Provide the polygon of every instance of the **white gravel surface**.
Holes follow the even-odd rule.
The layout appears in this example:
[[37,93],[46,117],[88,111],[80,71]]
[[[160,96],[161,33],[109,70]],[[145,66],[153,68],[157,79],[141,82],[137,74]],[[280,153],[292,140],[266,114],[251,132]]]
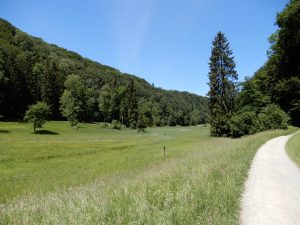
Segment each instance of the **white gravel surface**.
[[300,225],[300,169],[287,155],[285,148],[287,142],[291,135],[274,138],[269,141],[259,149],[253,161],[249,172],[248,179],[245,184],[245,190],[242,198],[241,209],[241,225]]

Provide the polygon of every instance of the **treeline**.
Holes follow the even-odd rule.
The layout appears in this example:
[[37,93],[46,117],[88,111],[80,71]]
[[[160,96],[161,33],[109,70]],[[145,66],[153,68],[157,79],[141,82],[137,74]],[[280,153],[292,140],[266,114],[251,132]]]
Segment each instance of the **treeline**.
[[[50,119],[60,120],[66,117],[70,119],[87,122],[96,121],[110,122],[115,121],[122,123],[129,127],[136,127],[139,122],[147,126],[184,125],[193,125],[206,123],[208,111],[208,99],[191,93],[165,90],[155,87],[144,80],[135,76],[122,73],[117,70],[82,57],[76,53],[45,43],[42,39],[30,36],[16,28],[7,21],[0,19],[0,117],[4,120],[22,119],[29,105],[33,105],[37,102],[45,102],[50,108]],[[76,111],[68,113],[68,108]]]
[[271,46],[268,52],[268,60],[263,67],[258,70],[252,78],[247,78],[246,81],[238,85],[237,80],[238,76],[235,70],[235,64],[232,52],[229,47],[229,43],[223,33],[219,32],[213,42],[213,46],[210,61],[210,71],[209,75],[210,85],[210,93],[209,91],[210,102],[209,106],[210,110],[211,135],[216,136],[230,136],[237,137],[262,131],[272,129],[286,129],[290,123],[295,126],[300,126],[300,38],[299,34],[300,30],[300,0],[292,0],[281,13],[277,15],[277,22],[279,29],[269,39]]
[[272,103],[280,106],[291,118],[291,123],[296,126],[300,127],[300,34],[300,0],[291,0],[282,12],[277,15],[276,24],[280,27],[275,33],[270,36],[269,41],[271,46],[268,52],[268,61],[255,73],[253,77],[249,78],[243,83],[242,90],[238,98],[239,108],[248,107],[252,109],[252,111],[256,111]]

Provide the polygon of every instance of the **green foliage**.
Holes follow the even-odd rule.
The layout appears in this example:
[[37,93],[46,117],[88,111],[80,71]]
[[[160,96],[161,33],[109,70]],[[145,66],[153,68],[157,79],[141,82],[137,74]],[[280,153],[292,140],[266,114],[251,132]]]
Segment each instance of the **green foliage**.
[[261,112],[258,115],[258,120],[260,121],[262,130],[279,129],[287,129],[289,125],[290,118],[289,117],[279,106],[272,104],[263,108]]
[[205,116],[204,116],[202,112],[197,109],[195,109],[191,112],[190,116],[191,120],[190,118],[190,125],[197,125],[202,123],[203,124],[207,123],[206,122]]
[[162,117],[163,111],[159,103],[155,102],[152,105],[152,112],[151,112],[153,120],[153,125],[157,126],[161,126],[162,124]]
[[210,114],[211,136],[223,136],[229,134],[229,121],[234,111],[235,105],[235,80],[237,80],[238,76],[235,70],[235,64],[233,59],[232,52],[229,47],[229,43],[223,33],[219,32],[216,36],[213,42],[213,46],[209,64],[210,70],[209,75],[209,82],[210,90],[208,94],[210,99]]
[[31,105],[26,112],[24,119],[24,120],[29,122],[33,124],[33,128],[34,132],[36,132],[36,128],[42,127],[43,124],[47,121],[47,117],[49,116],[50,109],[48,105],[46,103],[42,102],[39,102],[34,105]]
[[[206,118],[208,109],[207,102],[207,98],[185,92],[169,91],[154,87],[143,79],[137,77],[129,74],[123,73],[115,69],[90,60],[82,57],[76,53],[46,43],[41,39],[33,37],[21,31],[13,26],[5,20],[0,19],[0,116],[4,119],[15,119],[22,118],[28,106],[38,101],[42,101],[46,103],[50,106],[51,114],[51,119],[62,119],[62,116],[67,117],[75,121],[108,121],[117,120],[129,127],[136,128],[138,117],[138,102],[143,99],[152,104],[152,114],[155,126],[162,126],[167,125],[170,115],[175,115],[173,123],[181,125],[187,125],[191,123],[191,112],[195,109],[199,110]],[[77,104],[77,98],[70,98],[70,94],[63,94],[65,89],[70,90],[63,85],[69,74],[77,74],[80,78],[85,90],[85,99],[80,100],[82,105]],[[111,99],[108,114],[99,109],[99,100],[101,97],[101,89],[105,86],[109,86]],[[66,112],[64,114],[61,106],[62,97],[70,107],[65,107]],[[134,82],[134,92],[131,87]],[[70,111],[75,107],[74,112]]]
[[66,88],[60,100],[61,106],[60,108],[63,115],[67,118],[70,123],[71,126],[75,126],[78,124],[80,117],[82,114],[84,110],[86,97],[86,90],[81,81],[80,77],[76,75],[70,75],[65,82],[65,86]]
[[264,80],[260,80],[259,73],[263,73],[263,71],[258,71],[255,78],[246,78],[246,81],[242,83],[242,91],[238,94],[237,99],[237,108],[250,107],[254,109],[255,111],[259,111],[262,107],[264,107],[272,102],[269,96],[264,93],[259,89],[262,89],[266,87],[259,88],[257,88],[264,84]]
[[112,128],[114,129],[121,130],[122,129],[122,125],[119,121],[115,120],[112,120],[111,125]]
[[74,98],[69,90],[65,90],[62,96],[60,101],[61,103],[61,109],[62,113],[67,119],[70,123],[71,126],[75,126],[77,125],[79,121],[80,107],[76,102],[76,99]]
[[[300,126],[300,68],[299,64],[300,52],[300,38],[299,34],[300,26],[300,0],[292,0],[281,13],[278,14],[277,21],[279,28],[269,39],[271,45],[268,54],[269,58],[265,65],[256,72],[252,78],[246,80],[243,84],[242,89],[237,98],[238,104],[238,108],[248,107],[256,113],[260,122],[260,130],[286,128],[288,125],[289,118],[287,114],[291,117],[291,123],[296,126]],[[285,111],[284,113],[281,109]]]
[[150,102],[148,102],[143,99],[141,100],[140,100],[138,108],[138,123],[142,124],[146,127],[149,127],[153,126],[153,120],[152,107],[152,103]]
[[[300,68],[299,64],[300,52],[300,38],[299,34],[300,24],[300,1],[296,0],[291,0],[283,11],[277,15],[277,20],[276,22],[279,28],[269,39],[271,44],[268,61],[265,64],[254,76],[248,83],[253,86],[254,92],[262,94],[261,99],[268,98],[270,102],[277,104],[291,116],[291,121],[293,125],[300,126],[300,109],[299,105],[300,93]],[[241,93],[245,96],[251,94],[247,88]]]
[[255,133],[259,131],[259,126],[256,113],[252,111],[247,111],[243,110],[243,111],[234,115],[231,119],[229,124],[230,126],[230,136],[235,137],[240,137],[244,135],[254,134]]
[[128,127],[132,128],[136,128],[138,119],[138,102],[135,84],[133,79],[131,79],[128,84],[126,88],[126,97],[125,101],[127,105],[126,121],[125,123]]
[[45,77],[45,72],[46,70],[43,64],[39,63],[36,63],[33,68],[32,71],[32,79],[30,80],[32,89],[31,90],[31,95],[34,96],[36,101],[39,101],[42,97],[42,93],[41,95],[42,89],[42,84],[44,84],[43,81],[43,77]]
[[103,114],[105,126],[106,128],[106,124],[108,120],[109,121],[111,117],[113,103],[112,99],[113,101],[112,91],[109,85],[104,85],[101,90],[100,92],[99,103],[99,109],[102,114]]
[[[40,89],[41,93],[40,93],[42,100],[48,104],[50,106],[52,118],[55,119],[61,118],[59,111],[60,107],[60,98],[63,92],[64,77],[63,79],[58,72],[56,63],[54,59],[50,59],[52,60],[47,61],[44,66],[45,70],[41,76],[42,76],[41,81],[41,87]],[[27,75],[27,77],[31,75],[29,71]],[[29,89],[32,90],[31,86]],[[39,95],[39,92],[38,94],[35,95]]]
[[143,98],[142,100],[140,100],[138,108],[138,115],[137,128],[142,131],[147,127],[149,127],[153,126],[153,120],[152,109],[152,105],[150,102],[146,102]]
[[244,135],[254,134],[261,131],[279,129],[287,129],[289,125],[289,117],[278,105],[270,104],[265,107],[261,108],[258,112],[254,110],[250,107],[244,107],[239,111],[231,118],[229,122],[230,130],[230,136],[235,137],[240,137]]
[[229,115],[223,114],[221,112],[217,114],[219,115],[217,116],[211,117],[209,120],[210,127],[210,131],[212,136],[220,136],[218,137],[224,136],[228,136],[230,133],[230,129],[229,122],[231,118]]

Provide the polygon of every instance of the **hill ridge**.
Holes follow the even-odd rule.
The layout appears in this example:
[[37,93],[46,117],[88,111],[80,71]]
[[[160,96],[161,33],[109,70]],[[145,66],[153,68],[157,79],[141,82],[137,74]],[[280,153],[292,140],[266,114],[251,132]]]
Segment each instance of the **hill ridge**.
[[[120,86],[126,86],[132,78],[136,87],[139,100],[143,99],[153,105],[157,103],[162,111],[159,119],[161,125],[185,125],[202,123],[206,121],[208,98],[184,91],[170,90],[155,87],[146,80],[135,75],[124,73],[117,69],[82,56],[76,52],[68,50],[55,44],[50,44],[46,42],[41,38],[35,37],[24,32],[17,28],[7,21],[0,18],[0,111],[0,115],[5,119],[19,119],[23,117],[24,113],[28,106],[38,101],[43,101],[51,106],[52,115],[52,119],[62,119],[59,101],[64,89],[64,82],[67,76],[73,74],[79,75],[87,88],[92,89],[95,93],[94,100],[96,104],[100,89],[106,84]],[[101,115],[92,115],[92,121],[101,121]],[[191,121],[192,114],[194,114],[194,122]],[[95,112],[97,107],[95,103],[93,107]]]

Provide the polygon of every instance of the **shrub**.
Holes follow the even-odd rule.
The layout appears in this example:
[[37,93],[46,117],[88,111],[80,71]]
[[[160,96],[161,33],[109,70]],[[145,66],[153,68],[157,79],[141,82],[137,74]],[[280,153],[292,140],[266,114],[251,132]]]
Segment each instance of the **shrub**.
[[115,129],[121,130],[122,126],[122,124],[118,121],[116,120],[112,120],[111,125],[112,128]]
[[143,117],[139,118],[139,119],[137,123],[137,131],[140,132],[144,132],[145,128],[147,127],[146,123],[144,119],[144,117]]
[[230,131],[230,136],[237,137],[243,136],[244,135],[253,134],[259,131],[259,124],[257,120],[256,113],[252,111],[244,111],[237,114],[232,117],[229,123]]
[[230,136],[235,137],[239,137],[244,135],[253,134],[261,131],[275,129],[287,129],[289,124],[289,117],[278,105],[271,104],[261,109],[261,110],[258,114],[252,109],[248,107],[244,108],[238,112],[231,118],[229,122],[230,132]]
[[275,129],[287,129],[289,124],[290,119],[288,115],[278,106],[273,104],[267,106],[262,109],[258,116],[258,118],[264,130]]
[[219,115],[212,118],[210,118],[210,132],[212,136],[217,136],[215,137],[222,136],[229,136],[230,134],[230,123],[229,125],[230,117],[227,115]]

